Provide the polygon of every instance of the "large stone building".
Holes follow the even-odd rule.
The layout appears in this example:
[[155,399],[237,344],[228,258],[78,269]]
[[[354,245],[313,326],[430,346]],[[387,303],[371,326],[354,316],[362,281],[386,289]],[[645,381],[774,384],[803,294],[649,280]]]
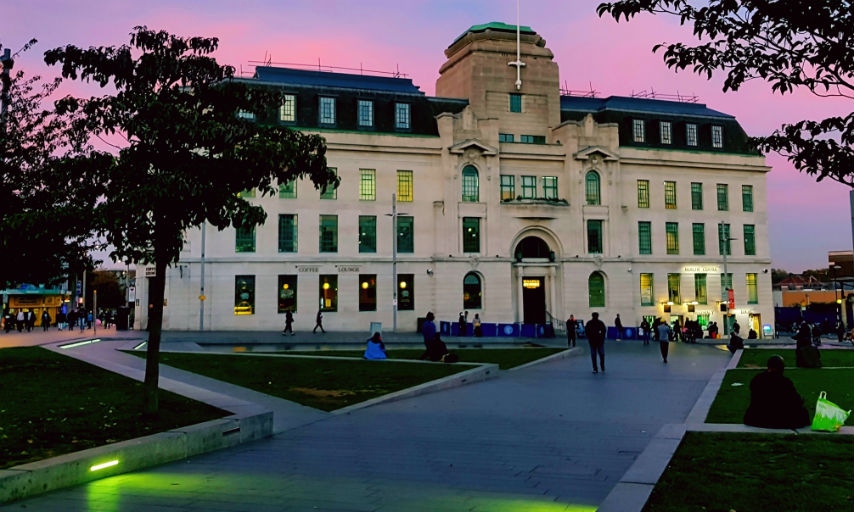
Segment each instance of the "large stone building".
[[[543,38],[527,27],[520,27],[521,67],[517,62],[517,27],[494,23],[469,28],[446,49],[434,98],[425,95],[407,79],[263,67],[248,82],[281,89],[284,101],[258,122],[274,122],[326,137],[328,163],[342,179],[338,190],[317,191],[307,182],[283,184],[277,197],[251,197],[268,211],[267,223],[249,232],[205,230],[205,329],[281,330],[285,310],[294,308],[297,329],[311,328],[319,306],[328,329],[367,331],[371,322],[382,322],[387,330],[396,319],[400,331],[415,331],[417,318],[432,310],[441,320],[455,320],[463,309],[487,322],[541,324],[573,315],[586,319],[595,310],[610,324],[618,312],[626,325],[638,325],[642,316],[724,322],[722,283],[725,266],[732,279],[734,319],[761,332],[760,324],[773,324],[767,231],[765,159],[747,146],[747,137],[735,118],[700,104],[625,97],[592,98],[561,95],[558,67]],[[164,329],[199,329],[202,231],[189,232],[180,263],[168,270]],[[137,326],[146,327],[146,281],[138,280]],[[725,261],[721,248],[724,237],[731,249]]]

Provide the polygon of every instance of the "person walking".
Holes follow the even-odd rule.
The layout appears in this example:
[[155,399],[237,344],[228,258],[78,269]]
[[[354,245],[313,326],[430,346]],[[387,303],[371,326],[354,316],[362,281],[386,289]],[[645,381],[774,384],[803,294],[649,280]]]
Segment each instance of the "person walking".
[[41,325],[43,329],[43,333],[44,332],[48,331],[49,328],[51,323],[51,318],[47,310],[46,309],[42,312],[41,319]]
[[576,347],[577,331],[578,323],[573,314],[571,314],[569,318],[566,322],[567,335],[568,339],[568,347]]
[[622,323],[619,312],[616,316],[615,320],[616,334],[616,341],[621,341],[621,339],[623,335],[623,327]]
[[603,322],[598,319],[599,314],[593,311],[591,320],[586,323],[585,330],[589,345],[594,375],[598,373],[597,362],[596,357],[598,353],[601,368],[603,373],[605,372],[605,365],[604,344],[606,333],[606,328]]
[[312,332],[315,333],[318,328],[320,328],[321,332],[325,334],[325,331],[322,324],[322,310],[319,309],[316,316],[316,324]]
[[285,314],[285,326],[282,335],[288,335],[286,334],[294,335],[292,328],[293,318],[293,314],[292,310],[287,310]]
[[660,344],[660,352],[664,363],[666,364],[669,361],[667,361],[669,349],[669,341],[671,334],[671,329],[669,325],[664,321],[660,321],[657,327],[657,334]]
[[643,317],[640,327],[642,340],[644,345],[649,345],[650,337],[650,325],[645,317],[644,319]]
[[473,321],[473,333],[475,337],[482,337],[482,323],[479,314],[475,314]]
[[460,312],[458,320],[458,324],[459,336],[465,336],[466,334],[467,320],[466,322],[467,310],[465,317],[463,313],[464,312]]

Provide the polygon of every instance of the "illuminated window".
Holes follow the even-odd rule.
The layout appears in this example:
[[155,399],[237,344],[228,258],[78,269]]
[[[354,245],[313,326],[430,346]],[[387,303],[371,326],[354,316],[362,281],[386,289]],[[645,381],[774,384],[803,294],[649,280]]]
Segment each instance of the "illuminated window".
[[359,200],[368,201],[376,201],[376,171],[372,169],[360,169]]
[[359,253],[376,253],[376,216],[359,216]]
[[707,293],[706,274],[695,274],[695,300],[700,304],[707,304]]
[[693,255],[705,255],[705,232],[703,223],[693,223],[692,227],[693,243]]
[[588,291],[589,307],[605,307],[605,284],[603,275],[598,272],[593,272],[588,279]]
[[675,273],[668,273],[668,301],[677,304],[681,304],[681,274]]
[[638,221],[638,232],[639,254],[646,255],[652,254],[651,229],[651,222],[645,221]]
[[[320,199],[327,200],[333,200],[337,199],[337,185],[328,185],[324,190],[322,187],[320,194]],[[328,168],[333,174],[337,176],[337,168]]]
[[280,214],[278,229],[279,234],[278,241],[278,252],[297,252],[298,232],[298,220],[297,215],[291,214]]
[[480,252],[480,218],[464,217],[462,222],[463,252],[476,253]]
[[376,311],[377,307],[377,303],[376,274],[359,274],[359,311]]
[[543,198],[548,199],[557,199],[558,196],[557,189],[558,188],[557,183],[558,178],[554,176],[542,176],[543,192]]
[[411,112],[410,105],[406,103],[395,103],[395,128],[399,130],[409,130],[411,127]]
[[397,230],[398,242],[397,253],[414,253],[414,217],[410,216],[397,216]]
[[242,252],[255,252],[255,226],[238,226],[236,229],[235,248],[235,252],[241,253]]
[[279,109],[279,120],[283,122],[296,122],[296,96],[291,94],[285,94]]
[[678,224],[677,222],[666,222],[666,253],[669,255],[679,255],[679,250]]
[[462,202],[479,202],[479,192],[478,173],[475,167],[469,165],[464,168],[462,172]]
[[415,310],[414,291],[414,274],[398,274],[397,292],[398,300],[398,310]]
[[255,298],[255,276],[251,275],[237,275],[235,278],[234,315],[250,315],[254,314]]
[[358,100],[358,106],[357,104],[358,114],[358,123],[360,127],[373,127],[373,102],[368,100]]
[[409,170],[397,170],[397,202],[413,202],[413,171]]
[[728,184],[717,184],[717,206],[719,211],[728,211]]
[[677,209],[676,185],[676,181],[665,181],[665,209]]
[[500,183],[501,201],[511,201],[515,199],[515,176],[511,175],[500,175]]
[[691,188],[692,210],[703,210],[703,202],[702,187],[702,183],[696,182],[691,182]]
[[641,306],[654,306],[654,275],[651,273],[640,273],[640,290]]
[[667,121],[662,121],[659,123],[660,133],[660,140],[662,144],[671,144],[672,142],[671,123]]
[[320,215],[319,220],[319,252],[329,252],[334,253],[338,251],[337,244],[338,220],[338,215]]
[[289,199],[297,197],[297,193],[296,180],[292,180],[285,183],[279,183],[279,198]]
[[319,123],[322,125],[334,125],[336,121],[335,102],[335,98],[329,97],[319,97]]
[[747,297],[747,304],[757,304],[758,300],[757,273],[746,273]]
[[278,275],[278,313],[284,313],[287,311],[297,312],[297,275]]
[[649,180],[637,180],[637,196],[638,208],[650,208],[650,199]]
[[586,185],[585,190],[586,194],[586,205],[597,205],[601,204],[600,185],[600,178],[598,173],[594,171],[588,171],[585,180]]
[[463,308],[468,310],[473,309],[482,309],[482,284],[480,276],[474,272],[470,272],[464,277],[463,288]]
[[319,306],[321,311],[328,312],[333,312],[337,311],[337,300],[338,296],[337,275],[319,275]]

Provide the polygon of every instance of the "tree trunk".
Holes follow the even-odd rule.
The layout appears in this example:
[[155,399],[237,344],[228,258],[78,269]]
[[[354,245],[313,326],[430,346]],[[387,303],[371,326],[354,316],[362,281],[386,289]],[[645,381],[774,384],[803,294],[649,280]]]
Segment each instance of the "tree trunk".
[[147,347],[146,368],[144,384],[144,415],[149,416],[154,416],[158,414],[159,406],[158,392],[159,386],[159,355],[161,338],[165,284],[165,274],[167,266],[167,261],[161,258],[156,258],[155,265],[155,275],[151,280],[149,300],[150,304],[148,323],[149,337]]

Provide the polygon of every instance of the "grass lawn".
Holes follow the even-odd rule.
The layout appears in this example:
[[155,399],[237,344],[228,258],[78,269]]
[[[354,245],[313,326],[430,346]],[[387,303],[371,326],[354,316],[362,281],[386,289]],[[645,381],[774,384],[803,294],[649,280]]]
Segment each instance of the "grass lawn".
[[[846,410],[854,409],[854,368],[827,369],[797,369],[787,368],[783,374],[794,382],[796,389],[803,398],[806,407],[812,417],[815,411],[815,404],[820,391],[826,391],[828,399]],[[706,418],[706,423],[742,423],[744,413],[750,402],[750,382],[753,377],[764,370],[755,369],[734,369],[728,371]],[[845,425],[854,425],[854,413],[846,421]],[[742,384],[734,387],[733,384]]]
[[[773,355],[779,355],[783,357],[787,368],[795,368],[795,349],[783,349],[772,348],[768,349],[745,349],[739,361],[738,368],[766,368],[768,358]],[[854,350],[832,349],[820,350],[821,359],[823,367],[854,367]]]
[[[177,368],[327,411],[333,410],[470,369],[472,365],[450,364],[420,364],[379,361],[318,359],[244,355],[213,354],[161,353],[161,363]],[[145,352],[129,352],[144,358]]]
[[854,440],[850,436],[699,433],[688,432],[676,452],[667,469],[655,487],[643,512],[780,511],[817,512],[851,510],[854,505]]
[[160,412],[158,418],[142,419],[142,383],[77,360],[37,347],[0,349],[0,465],[0,469],[115,442],[139,437],[226,416],[231,413],[161,390],[159,394]]
[[[459,356],[460,362],[481,363],[495,363],[503,370],[515,367],[566,350],[565,348],[524,347],[526,348],[502,348],[490,349],[476,348],[450,349],[451,352]],[[323,350],[319,351],[288,351],[287,354],[338,357],[362,357],[364,350]],[[389,347],[388,351],[389,357],[396,359],[407,359],[416,360],[424,353],[424,349],[396,349]]]

